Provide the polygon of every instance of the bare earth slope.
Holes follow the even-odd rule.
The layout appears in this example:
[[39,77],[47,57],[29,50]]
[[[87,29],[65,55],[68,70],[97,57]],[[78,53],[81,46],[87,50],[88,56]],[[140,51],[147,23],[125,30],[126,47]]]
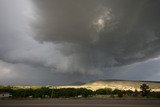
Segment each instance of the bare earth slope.
[[140,90],[139,88],[141,84],[146,83],[144,84],[148,84],[151,89],[151,91],[160,91],[160,82],[153,82],[143,81],[145,82],[141,81],[119,81],[115,80],[111,81],[112,80],[108,81],[99,81],[89,82],[85,84],[77,86],[57,86],[57,88],[85,88],[93,90],[96,90],[102,88],[109,88],[114,89],[127,90],[131,90],[135,91],[136,90]]

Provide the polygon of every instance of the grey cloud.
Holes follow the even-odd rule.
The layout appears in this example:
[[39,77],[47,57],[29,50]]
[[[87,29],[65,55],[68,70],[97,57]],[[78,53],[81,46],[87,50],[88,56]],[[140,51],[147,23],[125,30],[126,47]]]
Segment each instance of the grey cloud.
[[85,82],[89,80],[93,80],[98,78],[98,76],[94,75],[91,76],[91,75],[86,74],[86,75],[79,73],[75,72],[71,74],[70,73],[66,73],[54,72],[49,69],[45,68],[42,66],[40,66],[36,67],[27,65],[23,63],[16,63],[16,64],[5,62],[1,60],[0,61],[0,70],[1,68],[0,75],[0,84],[3,85],[60,85],[72,83],[76,81],[81,81]]
[[22,63],[12,64],[14,63],[8,63],[0,60],[0,70],[1,68],[0,83],[2,85],[51,85],[55,84],[55,85],[60,83],[64,85],[63,80],[59,79],[62,78],[63,78],[63,76],[62,74],[58,74],[54,73],[53,72],[49,70],[39,66],[40,67],[32,67]]
[[[160,25],[159,6],[160,2],[157,0],[154,1],[150,0],[140,0],[142,1],[134,0],[107,0],[103,1],[93,0],[77,1],[71,0],[67,1],[63,0],[50,0],[44,1],[34,0],[35,12],[37,16],[38,21],[31,24],[35,32],[35,39],[39,41],[49,41],[55,43],[65,44],[64,48],[68,48],[61,51],[65,54],[64,50],[66,50],[70,55],[74,54],[81,59],[82,63],[88,64],[90,66],[94,66],[93,62],[100,67],[104,66],[108,67],[113,66],[130,64],[136,62],[143,61],[156,56],[159,55],[160,45],[159,29]],[[98,27],[102,27],[104,30],[98,31],[93,27],[97,27],[97,26],[92,23],[102,17],[102,21],[96,23],[102,23]],[[105,17],[106,12],[109,12],[108,16]],[[101,22],[105,20],[109,22],[105,22],[103,27],[103,22]],[[68,46],[67,44],[74,44]],[[96,40],[93,39],[96,37]],[[70,52],[70,48],[72,49]],[[109,20],[106,19],[109,18]]]
[[[160,60],[159,56],[158,58],[151,59],[140,63],[135,63],[130,65],[118,67],[111,68],[107,68],[109,69],[107,70],[111,72],[107,73],[111,76],[111,78],[122,79],[127,80],[142,80],[146,81],[149,80],[156,81],[160,81],[159,76],[160,75],[159,68],[160,61],[159,58]],[[106,78],[110,78],[110,77],[107,76],[107,75],[103,77]]]
[[[11,8],[10,7],[11,4],[6,1],[2,1],[1,5],[3,4],[1,15],[5,18],[1,21],[0,26],[0,59],[6,62],[15,64],[19,63],[26,64],[33,67],[37,67],[39,66],[50,69],[54,72],[67,73],[80,72],[84,74],[89,70],[88,74],[98,73],[100,72],[96,72],[95,68],[88,67],[88,65],[84,64],[83,65],[84,60],[83,56],[86,57],[86,55],[82,53],[79,53],[80,58],[76,55],[79,55],[77,54],[70,55],[70,52],[74,51],[75,52],[74,50],[73,45],[75,46],[75,44],[70,44],[66,43],[68,49],[64,49],[64,42],[62,46],[62,44],[58,44],[43,42],[45,43],[39,43],[32,38],[32,32],[30,29],[29,22],[31,22],[33,18],[28,17],[25,13],[28,11],[29,4],[27,2],[16,0],[16,3],[13,4]],[[25,5],[23,4],[27,4],[23,7],[23,6],[21,8],[21,5]],[[31,15],[32,17],[32,14],[27,13],[27,15]],[[61,53],[63,49],[64,53]],[[80,61],[75,61],[75,60],[79,60]],[[61,52],[58,51],[61,50]]]
[[1,71],[0,80],[2,84],[36,84],[40,85],[55,84],[64,84],[71,83],[75,81],[88,81],[100,79],[120,79],[153,80],[159,80],[158,76],[159,74],[159,60],[147,62],[143,62],[159,56],[160,44],[160,34],[159,30],[160,26],[159,5],[160,4],[159,0],[103,0],[99,1],[99,0],[45,0],[46,1],[38,0],[15,0],[14,3],[10,0],[0,0],[0,67]]

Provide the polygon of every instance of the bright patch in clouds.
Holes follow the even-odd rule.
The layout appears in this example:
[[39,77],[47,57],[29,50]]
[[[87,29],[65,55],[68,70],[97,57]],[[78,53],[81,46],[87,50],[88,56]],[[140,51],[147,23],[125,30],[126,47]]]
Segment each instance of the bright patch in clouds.
[[114,19],[112,12],[112,10],[108,8],[101,6],[99,10],[98,8],[98,12],[101,11],[99,12],[101,13],[97,13],[96,19],[93,21],[93,25],[96,31],[96,32],[100,32],[104,30],[105,26],[106,28],[110,28],[113,21],[113,17]]
[[14,72],[13,68],[14,70],[14,66],[11,64],[1,61],[0,62],[0,77],[3,78],[5,77],[8,78],[16,77],[16,74],[17,76],[16,72]]

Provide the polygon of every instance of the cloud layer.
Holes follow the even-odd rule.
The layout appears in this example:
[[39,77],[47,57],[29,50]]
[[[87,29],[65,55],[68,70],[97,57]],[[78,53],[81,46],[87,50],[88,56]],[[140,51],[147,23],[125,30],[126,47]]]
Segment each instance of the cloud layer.
[[[160,50],[160,6],[159,8],[160,0],[153,0],[111,0],[67,0],[29,0],[31,1],[23,0],[16,0],[13,2],[10,0],[1,0],[0,3],[0,64],[0,75],[2,83],[18,84],[63,84],[76,81],[87,81],[101,79],[112,79],[159,80],[156,75],[159,75],[159,60],[158,58]],[[143,75],[145,71],[145,75]],[[32,83],[34,79],[34,83]],[[28,83],[24,82],[28,81]]]
[[[160,1],[142,0],[143,1],[123,0],[119,1],[119,0],[114,1],[110,0],[100,1],[96,0],[78,1],[71,0],[67,1],[63,0],[62,1],[56,0],[39,1],[34,0],[35,12],[37,20],[32,23],[35,35],[35,39],[42,42],[47,41],[55,43],[64,44],[64,48],[61,52],[68,56],[73,56],[76,62],[85,63],[85,65],[93,66],[98,65],[99,67],[106,66],[106,67],[129,64],[136,62],[143,61],[156,56],[159,55],[160,45],[160,34],[159,30],[160,26],[159,5]],[[77,60],[79,58],[82,60]]]

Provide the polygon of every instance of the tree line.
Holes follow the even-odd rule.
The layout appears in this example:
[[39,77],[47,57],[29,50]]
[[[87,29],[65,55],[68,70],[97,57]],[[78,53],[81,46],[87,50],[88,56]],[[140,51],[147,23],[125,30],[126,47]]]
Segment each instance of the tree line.
[[35,98],[62,98],[79,97],[87,97],[97,95],[108,95],[112,97],[114,97],[116,94],[119,97],[129,96],[136,97],[140,96],[147,97],[160,98],[160,92],[151,92],[151,90],[147,84],[142,84],[140,87],[141,91],[134,90],[136,91],[128,90],[123,90],[115,89],[113,90],[109,88],[99,89],[95,91],[89,90],[91,89],[81,88],[67,88],[55,89],[51,89],[48,87],[43,87],[36,89],[29,88],[27,89],[14,89],[14,88],[9,86],[7,87],[0,87],[0,93],[5,92],[7,92],[11,94],[13,96],[10,98],[30,98],[28,97]]

